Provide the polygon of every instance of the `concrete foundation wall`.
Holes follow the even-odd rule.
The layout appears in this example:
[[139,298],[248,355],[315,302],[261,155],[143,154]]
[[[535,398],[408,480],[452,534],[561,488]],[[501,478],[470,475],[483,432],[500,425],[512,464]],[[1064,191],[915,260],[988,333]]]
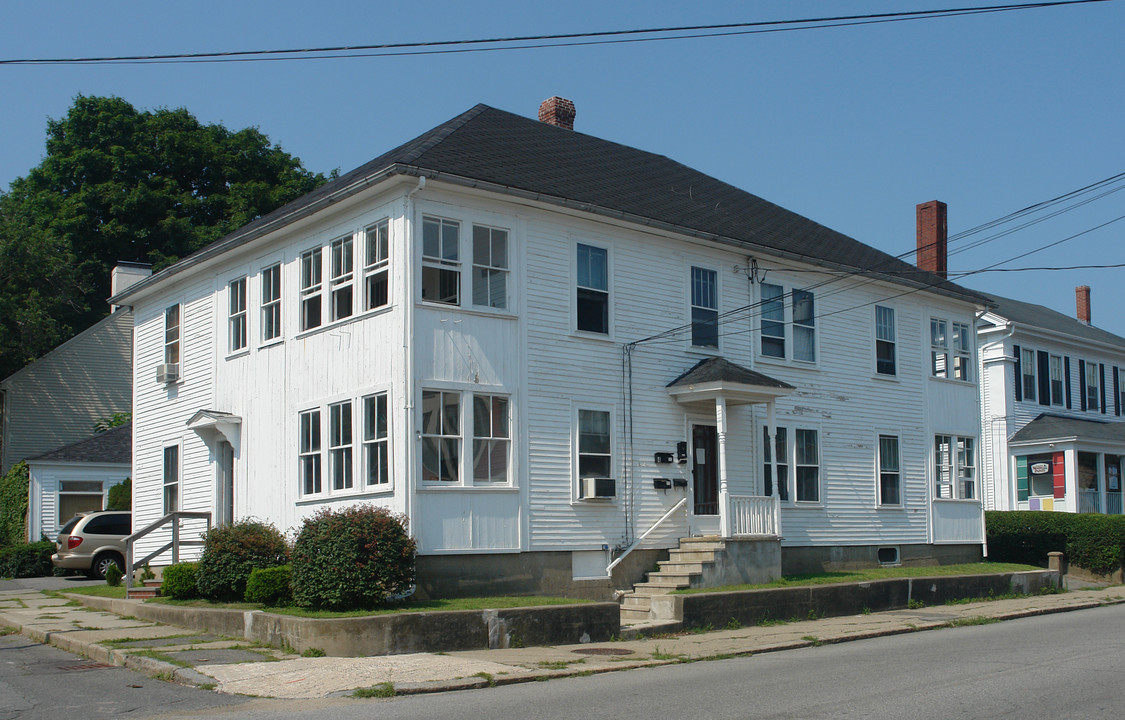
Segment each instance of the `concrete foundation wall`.
[[736,539],[724,541],[725,546],[723,550],[716,553],[715,563],[703,563],[703,576],[693,581],[693,586],[706,587],[718,587],[733,585],[766,583],[778,579],[782,573],[782,552],[779,540],[775,538],[767,539],[741,540]]
[[983,558],[981,544],[953,545],[897,545],[890,543],[885,545],[823,547],[819,546],[781,547],[781,566],[783,575],[790,575],[862,569],[880,566],[878,552],[880,548],[897,547],[899,552],[899,563],[903,566],[930,566],[980,562]]

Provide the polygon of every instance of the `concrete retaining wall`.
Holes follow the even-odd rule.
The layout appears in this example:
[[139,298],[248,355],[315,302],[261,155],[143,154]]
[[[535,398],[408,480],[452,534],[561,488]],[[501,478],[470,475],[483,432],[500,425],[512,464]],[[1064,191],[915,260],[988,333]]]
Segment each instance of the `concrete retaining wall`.
[[982,562],[982,546],[978,544],[952,545],[902,544],[889,543],[885,545],[848,546],[800,546],[782,547],[781,552],[782,575],[791,575],[838,571],[846,571],[880,567],[878,552],[880,548],[893,547],[898,549],[900,565],[911,567]]

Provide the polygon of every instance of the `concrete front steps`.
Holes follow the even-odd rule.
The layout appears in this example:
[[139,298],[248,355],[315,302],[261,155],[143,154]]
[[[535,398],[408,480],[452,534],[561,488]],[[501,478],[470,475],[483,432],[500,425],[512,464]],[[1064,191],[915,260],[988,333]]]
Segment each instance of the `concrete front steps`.
[[621,621],[624,626],[655,621],[652,611],[652,596],[668,594],[674,590],[692,587],[701,587],[705,569],[716,562],[717,554],[725,550],[726,544],[716,536],[680,538],[679,547],[669,550],[669,560],[657,562],[660,571],[649,573],[646,582],[635,584],[633,590],[623,595],[621,603]]

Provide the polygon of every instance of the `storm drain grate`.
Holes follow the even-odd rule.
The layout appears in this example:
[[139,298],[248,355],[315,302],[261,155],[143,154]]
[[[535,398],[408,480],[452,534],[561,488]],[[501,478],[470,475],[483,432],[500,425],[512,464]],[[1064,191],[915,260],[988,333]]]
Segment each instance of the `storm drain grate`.
[[634,654],[634,651],[622,648],[613,648],[596,647],[571,650],[576,654],[609,656],[618,655],[627,655]]
[[68,671],[76,671],[98,669],[115,667],[112,665],[102,663],[90,662],[92,663],[87,663],[63,666],[58,667],[59,670]]

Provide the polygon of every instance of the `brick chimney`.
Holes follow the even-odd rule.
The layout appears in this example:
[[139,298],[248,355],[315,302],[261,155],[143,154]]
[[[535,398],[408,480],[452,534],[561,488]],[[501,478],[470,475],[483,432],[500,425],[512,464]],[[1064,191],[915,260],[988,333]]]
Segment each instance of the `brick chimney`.
[[540,121],[546,123],[558,126],[572,131],[576,115],[576,109],[574,103],[568,99],[554,96],[542,102],[539,108],[538,116]]
[[1078,320],[1087,325],[1091,325],[1090,287],[1085,285],[1076,287],[1075,291],[1076,295],[1076,315]]
[[916,265],[921,269],[935,274],[944,279],[947,275],[947,207],[945,203],[936,200],[916,205]]

